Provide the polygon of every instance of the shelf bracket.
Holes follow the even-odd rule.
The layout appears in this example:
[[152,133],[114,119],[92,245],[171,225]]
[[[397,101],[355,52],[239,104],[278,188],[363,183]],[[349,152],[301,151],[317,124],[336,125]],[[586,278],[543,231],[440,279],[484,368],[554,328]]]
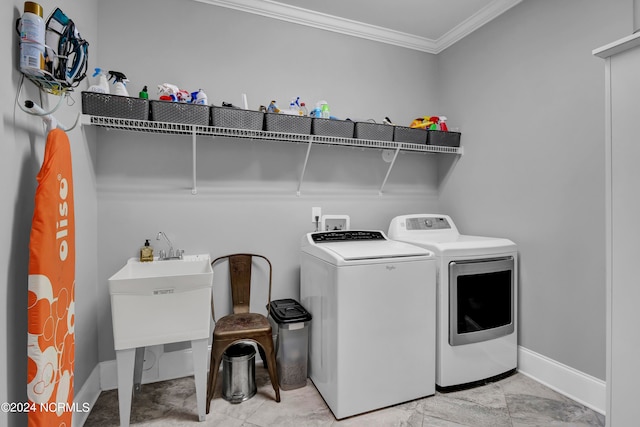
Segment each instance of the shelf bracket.
[[385,186],[391,171],[397,158],[398,154],[400,150],[401,144],[398,144],[395,150],[396,151],[390,152],[392,151],[388,150],[383,151],[383,158],[386,162],[390,160],[387,160],[388,153],[393,153],[388,169],[379,191],[379,196],[382,196],[384,187]]
[[197,133],[195,124],[192,128],[192,188],[191,192],[193,195],[197,195],[196,176],[196,172],[197,156],[196,147]]
[[298,198],[301,194],[301,188],[307,166],[311,148],[313,143],[313,136],[309,136],[309,138],[308,145],[304,162],[300,177],[298,186],[297,193]]

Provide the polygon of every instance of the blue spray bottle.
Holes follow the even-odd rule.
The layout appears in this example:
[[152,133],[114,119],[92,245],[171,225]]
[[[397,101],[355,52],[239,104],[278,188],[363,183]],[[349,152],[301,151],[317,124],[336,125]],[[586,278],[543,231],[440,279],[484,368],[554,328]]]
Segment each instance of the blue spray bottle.
[[104,93],[109,94],[109,86],[105,72],[100,68],[96,67],[92,77],[98,77],[98,81],[97,84],[93,85],[88,88],[88,91],[93,92]]

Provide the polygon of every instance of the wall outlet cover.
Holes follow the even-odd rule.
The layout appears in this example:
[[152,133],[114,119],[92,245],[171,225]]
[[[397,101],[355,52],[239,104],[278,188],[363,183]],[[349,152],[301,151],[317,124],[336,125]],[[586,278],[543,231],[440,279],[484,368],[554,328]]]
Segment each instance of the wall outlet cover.
[[333,231],[350,230],[350,217],[347,215],[323,215],[321,222],[321,231]]

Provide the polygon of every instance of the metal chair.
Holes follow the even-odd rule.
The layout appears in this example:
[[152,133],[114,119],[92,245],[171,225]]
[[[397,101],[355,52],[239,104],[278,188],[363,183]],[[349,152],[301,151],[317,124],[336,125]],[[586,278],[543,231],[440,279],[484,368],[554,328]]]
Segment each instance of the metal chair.
[[[280,403],[280,389],[276,369],[276,364],[271,325],[267,317],[261,314],[250,312],[251,277],[253,257],[258,257],[265,260],[269,268],[269,285],[267,307],[268,313],[270,309],[271,288],[272,280],[272,267],[270,262],[265,256],[254,254],[240,253],[218,257],[212,263],[212,267],[220,260],[228,259],[233,309],[233,313],[225,316],[216,321],[213,334],[210,365],[207,388],[206,414],[210,412],[210,404],[214,394],[220,364],[224,353],[229,346],[241,341],[252,341],[258,344],[261,356],[264,352],[266,365],[275,394],[275,400]],[[212,317],[214,314],[213,299],[212,301]]]

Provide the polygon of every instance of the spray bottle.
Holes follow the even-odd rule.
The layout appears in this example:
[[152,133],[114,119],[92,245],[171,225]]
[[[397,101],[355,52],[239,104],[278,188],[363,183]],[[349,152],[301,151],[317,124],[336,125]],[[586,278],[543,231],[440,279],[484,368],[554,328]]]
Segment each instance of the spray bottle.
[[35,2],[27,1],[24,4],[24,12],[22,16],[19,20],[20,46],[20,70],[25,74],[40,76],[44,75],[42,71],[45,67],[44,52],[45,54],[45,23],[43,19],[43,10],[42,6]]
[[439,116],[439,120],[440,128],[441,131],[447,131],[449,130],[447,125],[446,123],[447,117],[445,116]]
[[94,73],[91,77],[98,77],[98,81],[97,84],[90,86],[88,89],[89,92],[95,92],[109,94],[109,86],[105,72],[100,68],[96,67]]
[[128,92],[126,88],[126,84],[129,80],[127,78],[122,72],[114,71],[109,71],[108,73],[110,77],[109,80],[114,79],[114,94],[122,96],[129,96]]

